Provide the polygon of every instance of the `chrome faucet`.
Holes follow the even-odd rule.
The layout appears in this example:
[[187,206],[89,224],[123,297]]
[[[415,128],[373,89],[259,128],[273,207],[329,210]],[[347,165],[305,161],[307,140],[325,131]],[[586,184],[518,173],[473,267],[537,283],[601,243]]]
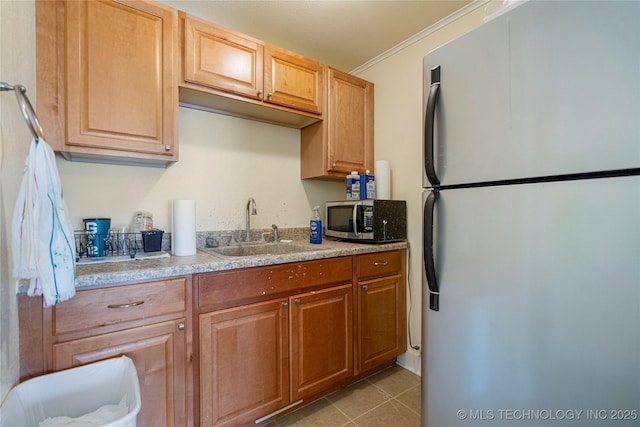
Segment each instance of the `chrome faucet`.
[[255,200],[251,197],[248,200],[246,207],[246,225],[245,242],[249,242],[251,237],[250,236],[250,207],[251,209],[251,215],[256,215],[257,213]]
[[272,224],[273,234],[273,239],[274,243],[277,243],[279,240],[279,235],[278,226],[277,228],[276,224]]

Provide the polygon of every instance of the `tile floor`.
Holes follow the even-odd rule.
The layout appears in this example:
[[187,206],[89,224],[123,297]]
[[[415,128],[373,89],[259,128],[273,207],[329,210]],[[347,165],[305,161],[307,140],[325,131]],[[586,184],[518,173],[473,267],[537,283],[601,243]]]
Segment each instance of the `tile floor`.
[[420,427],[421,396],[420,387],[420,377],[396,364],[374,375],[360,381],[344,389],[331,394],[268,424],[267,427],[282,427],[286,426],[309,427]]

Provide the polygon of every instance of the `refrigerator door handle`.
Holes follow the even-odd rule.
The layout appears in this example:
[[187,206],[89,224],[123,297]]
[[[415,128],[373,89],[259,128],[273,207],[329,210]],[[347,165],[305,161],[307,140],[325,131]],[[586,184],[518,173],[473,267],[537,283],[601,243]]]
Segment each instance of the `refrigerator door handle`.
[[433,246],[434,207],[439,196],[439,190],[431,190],[426,199],[423,212],[423,252],[425,271],[430,294],[429,299],[429,308],[434,311],[439,311],[439,288],[436,276]]
[[424,144],[424,162],[425,172],[428,179],[432,186],[439,186],[440,182],[435,170],[434,147],[435,112],[437,102],[439,94],[440,84],[440,65],[431,69],[431,84],[428,97],[425,115]]

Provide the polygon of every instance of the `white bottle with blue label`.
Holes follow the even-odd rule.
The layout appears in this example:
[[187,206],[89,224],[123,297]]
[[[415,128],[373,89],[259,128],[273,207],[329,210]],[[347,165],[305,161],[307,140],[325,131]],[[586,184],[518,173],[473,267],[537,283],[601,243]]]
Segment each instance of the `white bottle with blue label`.
[[367,169],[365,173],[360,175],[360,199],[362,200],[371,199],[375,199],[375,185],[374,176],[370,174],[370,170]]
[[347,191],[346,196],[347,200],[360,200],[360,193],[361,189],[360,184],[360,177],[357,171],[353,171],[350,175],[348,175],[346,179],[347,185]]
[[310,221],[310,243],[315,244],[322,244],[322,224],[319,213],[320,206],[313,206],[314,213]]

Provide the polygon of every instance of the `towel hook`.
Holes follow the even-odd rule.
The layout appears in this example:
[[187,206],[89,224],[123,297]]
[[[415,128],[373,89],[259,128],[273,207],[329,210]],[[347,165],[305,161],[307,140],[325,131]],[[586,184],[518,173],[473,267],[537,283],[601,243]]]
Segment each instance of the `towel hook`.
[[26,88],[21,85],[10,85],[0,81],[0,91],[6,91],[13,90],[15,93],[23,116],[36,142],[43,138],[43,132],[38,120],[37,116],[26,94]]

